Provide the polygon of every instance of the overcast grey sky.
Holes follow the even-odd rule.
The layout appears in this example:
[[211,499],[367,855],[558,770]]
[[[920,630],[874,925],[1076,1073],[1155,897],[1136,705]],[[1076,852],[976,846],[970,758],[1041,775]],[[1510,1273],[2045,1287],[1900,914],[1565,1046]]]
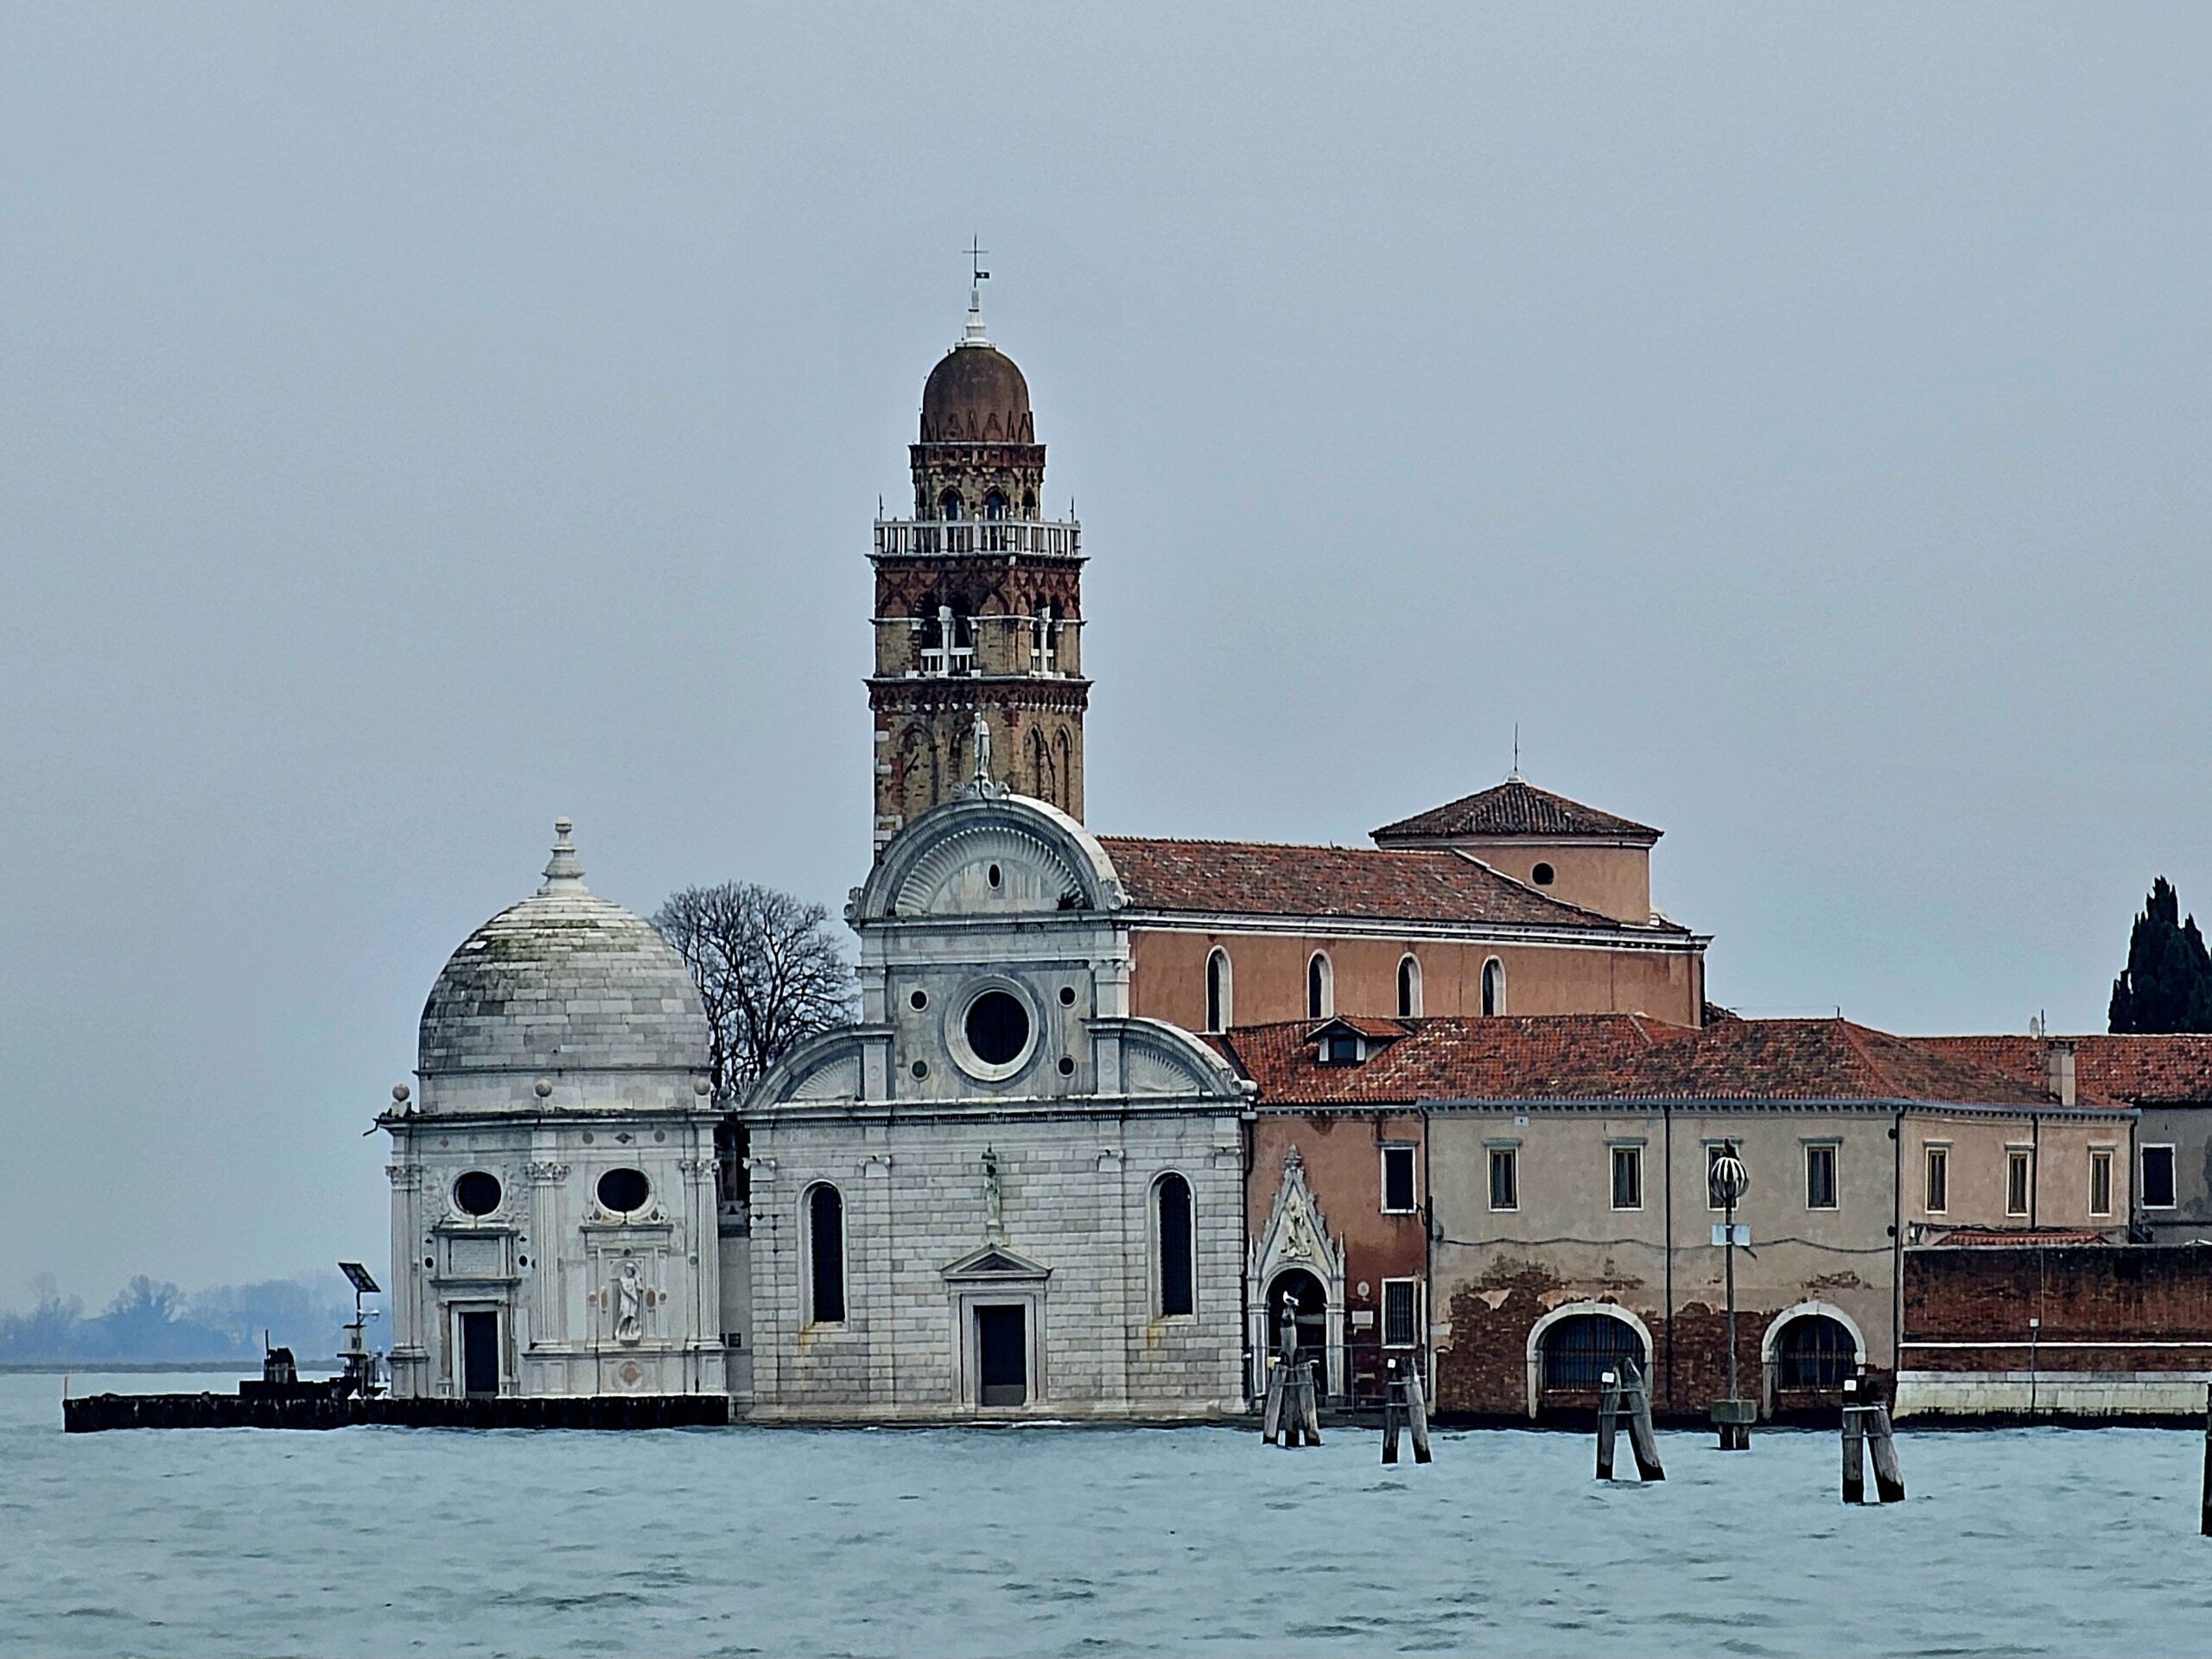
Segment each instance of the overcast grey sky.
[[960,326],[969,233],[991,249],[990,328],[1029,375],[1055,503],[1075,498],[1088,533],[1090,821],[1114,831],[1340,840],[1502,777],[1517,719],[1535,781],[1659,825],[1658,902],[1714,939],[1713,995],[1757,1012],[1833,1007],[1896,1030],[2099,1028],[2133,912],[2156,873],[2212,912],[2212,702],[2206,692],[2212,6],[1129,8],[336,7],[44,3],[0,11],[0,1303],[42,1268],[93,1298],[142,1268],[195,1284],[387,1257],[384,1138],[360,1134],[412,1060],[416,1016],[448,950],[536,881],[556,813],[571,813],[593,887],[642,911],[677,885],[747,876],[839,905],[868,857],[868,521],[901,493],[921,379]]

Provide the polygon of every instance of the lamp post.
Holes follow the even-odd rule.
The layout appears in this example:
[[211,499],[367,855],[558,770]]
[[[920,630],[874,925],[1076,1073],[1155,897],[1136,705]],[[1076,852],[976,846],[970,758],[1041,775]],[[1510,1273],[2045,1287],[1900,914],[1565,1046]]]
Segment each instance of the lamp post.
[[1727,1397],[1713,1404],[1713,1417],[1718,1429],[1719,1447],[1724,1450],[1748,1450],[1750,1425],[1756,1413],[1756,1403],[1739,1398],[1733,1255],[1738,1237],[1734,1216],[1736,1207],[1749,1189],[1749,1172],[1731,1141],[1711,1166],[1709,1178],[1713,1193],[1724,1206],[1725,1218],[1722,1238],[1725,1251]]

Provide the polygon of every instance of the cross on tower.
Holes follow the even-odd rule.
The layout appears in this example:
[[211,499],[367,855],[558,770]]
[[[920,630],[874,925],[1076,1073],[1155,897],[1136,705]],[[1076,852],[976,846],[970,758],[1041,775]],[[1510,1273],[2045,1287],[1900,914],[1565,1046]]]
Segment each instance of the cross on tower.
[[979,237],[971,239],[971,264],[972,283],[978,285],[981,281],[989,279],[990,272],[982,267],[981,261],[989,251],[981,249]]

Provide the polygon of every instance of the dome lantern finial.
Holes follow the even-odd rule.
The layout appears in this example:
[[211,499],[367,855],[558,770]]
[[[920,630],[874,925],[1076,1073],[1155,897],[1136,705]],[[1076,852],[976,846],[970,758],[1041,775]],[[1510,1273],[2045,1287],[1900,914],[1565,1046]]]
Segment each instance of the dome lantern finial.
[[573,821],[564,817],[555,820],[556,840],[552,849],[552,856],[543,872],[544,881],[538,892],[544,893],[565,891],[580,892],[584,890],[582,879],[583,873],[571,836]]
[[965,347],[989,346],[980,308],[980,285],[982,281],[988,279],[990,273],[981,264],[986,251],[981,249],[979,237],[973,239],[971,248],[971,289],[970,302],[963,335],[957,346]]

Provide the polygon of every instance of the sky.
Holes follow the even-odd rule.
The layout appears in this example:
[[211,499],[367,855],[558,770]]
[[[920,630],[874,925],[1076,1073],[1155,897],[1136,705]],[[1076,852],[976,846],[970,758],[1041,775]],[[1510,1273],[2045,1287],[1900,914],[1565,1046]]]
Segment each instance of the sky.
[[1903,1032],[2100,1028],[2132,917],[2158,874],[2212,912],[2212,695],[2204,684],[2212,394],[2212,6],[1186,7],[122,6],[84,3],[0,10],[0,1306],[42,1269],[93,1300],[141,1270],[195,1286],[387,1258],[385,1147],[371,1119],[410,1070],[420,1005],[447,954],[484,918],[531,891],[564,813],[594,889],[644,912],[678,886],[749,878],[840,906],[869,858],[869,522],[903,495],[921,382],[962,324],[971,235],[988,249],[988,324],[1029,378],[1052,505],[1085,524],[1089,821],[1106,831],[1359,842],[1372,827],[1500,780],[1513,758],[1535,783],[1658,826],[1656,902],[1712,939],[1711,994],[1748,1013],[1832,1012]]

